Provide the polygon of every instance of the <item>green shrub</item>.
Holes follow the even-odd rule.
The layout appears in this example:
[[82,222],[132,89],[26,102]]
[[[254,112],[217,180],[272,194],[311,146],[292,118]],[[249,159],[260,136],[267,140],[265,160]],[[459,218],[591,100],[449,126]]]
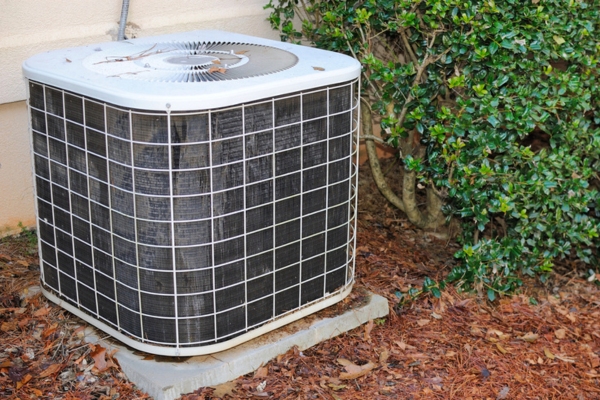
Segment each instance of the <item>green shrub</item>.
[[[373,170],[379,174],[369,119],[374,115],[381,124],[386,143],[396,148],[404,170],[403,189],[399,195],[387,185],[382,175],[374,176],[382,192],[418,226],[428,228],[439,226],[441,213],[461,219],[463,249],[456,254],[462,263],[449,274],[448,280],[466,284],[487,292],[490,299],[521,284],[517,273],[548,275],[557,259],[573,256],[586,263],[595,263],[600,227],[600,177],[600,76],[598,66],[600,55],[600,0],[449,0],[273,1],[266,6],[271,9],[270,22],[286,41],[308,40],[318,47],[350,54],[362,62],[363,68],[363,134],[366,138]],[[418,207],[415,185],[427,191],[426,207]]]

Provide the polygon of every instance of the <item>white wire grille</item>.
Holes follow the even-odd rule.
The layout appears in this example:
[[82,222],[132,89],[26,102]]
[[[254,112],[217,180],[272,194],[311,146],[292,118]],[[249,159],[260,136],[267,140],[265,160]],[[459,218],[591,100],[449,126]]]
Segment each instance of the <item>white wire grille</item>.
[[342,84],[221,109],[186,113],[150,112],[121,108],[32,81],[29,85],[29,103],[36,188],[42,281],[44,287],[85,315],[100,328],[151,346],[198,349],[227,341],[349,289],[353,281],[356,210],[358,81],[354,80]]

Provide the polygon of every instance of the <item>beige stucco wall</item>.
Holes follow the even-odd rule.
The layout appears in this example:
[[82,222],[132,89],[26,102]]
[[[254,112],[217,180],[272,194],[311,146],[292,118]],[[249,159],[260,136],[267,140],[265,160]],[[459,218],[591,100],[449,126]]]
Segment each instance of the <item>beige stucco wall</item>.
[[[29,148],[27,109],[24,101],[26,97],[25,83],[22,77],[21,65],[24,60],[37,53],[58,48],[71,47],[114,40],[118,27],[122,2],[118,0],[103,1],[91,0],[58,0],[50,1],[28,0],[0,0],[0,236],[18,231],[19,222],[29,226],[34,226],[34,209]],[[200,29],[217,29],[274,39],[278,38],[277,32],[271,30],[267,21],[268,11],[262,9],[268,0],[131,0],[128,17],[128,36],[141,37]]]

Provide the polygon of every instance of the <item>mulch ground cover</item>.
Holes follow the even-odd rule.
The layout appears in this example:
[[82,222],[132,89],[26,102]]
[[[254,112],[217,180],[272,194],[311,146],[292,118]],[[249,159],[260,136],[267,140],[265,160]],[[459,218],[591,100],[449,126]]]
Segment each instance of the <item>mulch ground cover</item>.
[[[241,399],[513,399],[600,399],[600,290],[596,284],[588,281],[576,264],[562,263],[546,284],[532,278],[520,293],[489,303],[483,295],[459,293],[452,287],[444,290],[441,297],[421,296],[412,301],[402,301],[399,295],[420,287],[425,277],[440,278],[451,269],[457,245],[436,233],[426,234],[414,229],[401,213],[387,206],[368,177],[368,168],[363,168],[360,196],[355,290],[346,301],[350,302],[365,289],[388,298],[390,309],[388,317],[371,321],[363,326],[305,350],[292,349],[250,374],[214,388],[203,388],[183,396],[183,400],[228,398]],[[85,343],[82,335],[85,322],[49,302],[31,287],[39,283],[38,260],[30,233],[16,237],[0,239],[0,399],[58,398],[63,399],[140,399],[149,398],[126,379],[114,357],[101,346]]]

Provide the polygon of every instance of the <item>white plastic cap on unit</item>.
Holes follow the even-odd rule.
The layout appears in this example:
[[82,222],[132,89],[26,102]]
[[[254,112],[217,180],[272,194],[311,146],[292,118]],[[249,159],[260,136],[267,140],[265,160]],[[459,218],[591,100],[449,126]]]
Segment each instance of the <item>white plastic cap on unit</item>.
[[360,63],[351,57],[341,54],[298,45],[227,32],[211,30],[181,33],[97,44],[74,48],[55,50],[39,54],[30,58],[23,63],[24,75],[30,80],[58,87],[122,107],[151,110],[165,110],[165,104],[169,103],[172,111],[202,110],[232,105],[232,99],[238,104],[355,79],[360,73]]

